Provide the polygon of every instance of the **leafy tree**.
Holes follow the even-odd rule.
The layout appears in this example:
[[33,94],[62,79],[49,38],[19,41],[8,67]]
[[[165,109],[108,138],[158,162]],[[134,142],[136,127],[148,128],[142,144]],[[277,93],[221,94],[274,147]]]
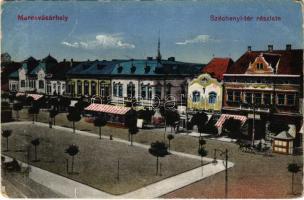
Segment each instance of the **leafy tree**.
[[138,131],[138,129],[136,133],[137,126],[137,114],[136,110],[135,110],[132,108],[126,113],[125,118],[125,124],[128,128],[129,130],[128,134],[129,132],[129,141],[131,141],[131,145],[132,145],[132,141],[131,134],[132,136],[131,132],[133,132],[135,135]]
[[34,103],[34,98],[31,96],[27,96],[29,97],[26,97],[25,101],[25,105],[29,106],[32,105],[33,101]]
[[279,120],[271,120],[269,125],[268,129],[270,132],[275,134],[276,135],[283,131],[288,131],[289,129],[288,125],[285,121]]
[[198,131],[200,134],[200,138],[202,133],[203,133],[204,127],[208,120],[208,117],[206,113],[204,112],[198,112],[194,114],[191,120],[191,124],[194,125],[195,125],[198,127]]
[[72,168],[72,172],[73,174],[74,162],[74,156],[78,154],[79,152],[79,147],[77,145],[73,144],[69,146],[65,151],[65,153],[66,153],[70,156],[72,157],[72,166],[71,164]]
[[14,103],[13,106],[13,110],[16,111],[16,120],[19,120],[19,111],[22,110],[23,106],[23,104],[19,102],[18,103]]
[[73,126],[73,133],[75,133],[75,122],[77,122],[81,120],[81,116],[79,111],[77,110],[71,110],[71,111],[69,114],[68,112],[67,119],[72,122]]
[[70,99],[65,97],[61,97],[59,103],[59,105],[61,109],[59,110],[62,110],[66,111],[66,110],[69,106],[71,104],[71,100]]
[[145,123],[150,123],[151,121],[152,116],[154,115],[155,111],[151,110],[150,110],[146,108],[145,110],[139,110],[138,113],[138,117],[139,119],[143,119]]
[[12,130],[10,130],[6,129],[8,130],[4,130],[2,131],[2,135],[5,139],[6,137],[6,142],[7,146],[6,144],[7,148],[6,151],[10,150],[9,149],[9,146],[8,139],[11,135],[12,134]]
[[82,100],[80,100],[75,104],[75,108],[80,112],[83,112],[86,107],[90,105],[90,103],[85,101],[81,99]]
[[166,157],[164,156],[168,155],[167,147],[164,142],[161,142],[157,141],[153,143],[151,143],[151,147],[149,149],[149,153],[156,157],[157,158],[156,163],[156,175],[158,175],[158,163],[159,157]]
[[39,138],[35,138],[37,139],[33,139],[31,142],[32,146],[33,145],[35,149],[35,160],[33,161],[38,161],[37,156],[37,148],[40,144],[40,142]]
[[101,140],[101,127],[105,126],[107,123],[105,114],[101,114],[103,115],[100,115],[94,119],[94,126],[99,127],[99,137]]
[[50,109],[52,110],[49,110],[49,116],[52,120],[53,118],[53,123],[55,126],[55,118],[57,114],[58,116],[58,110],[54,109]]
[[236,138],[240,138],[241,134],[241,126],[242,124],[240,120],[235,119],[231,117],[231,118],[226,119],[222,126],[223,132],[228,134],[228,136],[235,139]]
[[35,117],[37,122],[37,116],[39,113],[39,109],[40,111],[39,105],[37,103],[33,102],[32,106],[28,109],[28,113],[32,115],[33,119],[33,124],[35,120]]
[[300,171],[300,166],[299,166],[295,163],[291,163],[287,165],[289,166],[287,167],[289,172],[292,173],[292,185],[291,183],[292,189],[292,194],[294,194],[294,175]]
[[168,134],[170,135],[167,135],[167,138],[169,142],[169,145],[168,148],[170,152],[170,144],[172,139],[174,139],[174,136],[172,134]]
[[[174,111],[170,110],[167,110],[165,114],[166,125],[167,124],[171,127],[171,131],[172,133],[172,128],[174,128],[174,130],[178,131],[178,127],[177,122],[179,122],[180,118],[180,117],[179,113],[175,110]],[[176,126],[177,124],[177,128],[176,130]]]

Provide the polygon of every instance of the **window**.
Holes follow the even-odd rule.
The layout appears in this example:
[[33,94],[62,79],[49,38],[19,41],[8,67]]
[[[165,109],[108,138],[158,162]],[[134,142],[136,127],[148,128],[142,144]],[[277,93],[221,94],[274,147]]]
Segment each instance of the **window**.
[[47,84],[47,93],[50,94],[51,92],[51,84]]
[[155,89],[155,96],[158,96],[156,97],[161,98],[161,90],[162,90],[161,86],[156,86]]
[[148,86],[148,99],[152,99],[152,87],[150,86]]
[[113,83],[113,96],[118,96],[118,88],[116,83],[114,81]]
[[172,86],[169,82],[166,86],[166,94],[168,97],[171,93],[171,88]]
[[262,101],[260,100],[262,100],[262,96],[261,93],[255,93],[255,101],[256,105],[261,105]]
[[246,93],[245,96],[245,100],[247,104],[252,104],[252,98],[253,94],[251,93]]
[[263,63],[257,63],[257,69],[259,70],[263,70]]
[[25,87],[25,80],[21,80],[21,87]]
[[277,97],[277,104],[280,105],[284,105],[285,103],[285,94],[278,94]]
[[127,96],[131,98],[135,97],[135,86],[131,81],[127,86]]
[[39,89],[44,89],[44,81],[43,80],[39,80]]
[[141,97],[144,99],[148,98],[146,97],[147,93],[147,89],[146,85],[143,85],[142,83],[141,88]]
[[[103,81],[101,81],[100,84],[100,95],[103,97],[108,97],[109,95],[109,84],[108,84]],[[116,89],[114,92],[114,84],[113,86],[113,96],[116,96]]]
[[200,92],[196,91],[193,91],[192,96],[192,102],[199,102],[200,100]]
[[233,91],[227,91],[227,96],[228,98],[227,97],[228,102],[233,102]]
[[95,95],[96,93],[96,83],[97,82],[93,81],[91,83],[91,95]]
[[209,95],[209,104],[215,104],[216,102],[217,94],[214,92],[210,92]]
[[263,94],[263,98],[265,106],[266,105],[270,105],[271,103],[271,95],[269,94]]
[[293,94],[288,94],[287,97],[287,105],[294,105],[295,103],[295,95]]
[[88,95],[89,93],[89,83],[90,82],[86,81],[84,83],[84,95]]
[[81,81],[77,81],[77,94],[80,95],[82,94],[82,82]]
[[29,80],[29,86],[30,88],[34,88],[33,80]]
[[119,83],[118,86],[118,95],[119,97],[123,97],[123,85]]
[[240,102],[241,98],[240,97],[240,92],[238,91],[234,91],[234,101],[236,102]]

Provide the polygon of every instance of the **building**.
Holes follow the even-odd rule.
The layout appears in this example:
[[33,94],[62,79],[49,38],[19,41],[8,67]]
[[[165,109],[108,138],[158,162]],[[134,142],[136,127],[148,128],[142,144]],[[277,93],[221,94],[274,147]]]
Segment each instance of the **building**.
[[[224,84],[223,113],[233,114],[246,116],[249,118],[248,123],[248,131],[250,136],[253,132],[258,137],[264,137],[266,130],[266,126],[268,122],[273,120],[295,125],[299,131],[302,119],[301,110],[303,106],[301,102],[303,95],[302,73],[303,73],[303,49],[292,49],[290,45],[286,45],[286,49],[280,50],[274,50],[272,45],[268,45],[268,50],[260,51],[253,51],[248,46],[248,51],[243,54],[228,70],[224,75]],[[255,124],[255,128],[253,130],[253,124]]]
[[229,58],[213,58],[206,66],[202,68],[202,74],[195,78],[189,81],[188,86],[188,103],[187,105],[189,110],[195,110],[216,111],[221,111],[222,105],[222,100],[223,96],[222,95],[223,91],[222,84],[223,75],[232,64],[234,62]]
[[4,63],[1,63],[1,90],[4,91],[17,90],[18,88],[18,76],[16,80],[16,74],[18,73],[18,69],[21,67],[21,63],[17,62],[8,62]]
[[29,57],[29,58],[23,61],[21,67],[18,71],[18,91],[21,92],[35,91],[36,89],[36,85],[35,76],[34,76],[30,73],[38,66],[39,62],[39,61],[32,57]]

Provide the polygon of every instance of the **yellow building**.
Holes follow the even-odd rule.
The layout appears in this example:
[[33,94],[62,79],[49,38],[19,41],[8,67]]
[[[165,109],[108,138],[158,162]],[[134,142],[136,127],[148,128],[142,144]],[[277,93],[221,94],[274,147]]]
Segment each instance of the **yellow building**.
[[188,99],[187,103],[188,109],[193,110],[211,110],[220,111],[222,106],[222,93],[223,89],[222,87],[222,83],[220,82],[216,79],[212,78],[209,74],[205,73],[206,74],[202,74],[198,77],[190,81],[189,85],[188,86]]

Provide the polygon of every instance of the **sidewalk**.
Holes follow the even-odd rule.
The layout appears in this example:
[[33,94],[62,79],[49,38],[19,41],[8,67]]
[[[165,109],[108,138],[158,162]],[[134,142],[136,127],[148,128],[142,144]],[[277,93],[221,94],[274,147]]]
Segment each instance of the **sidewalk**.
[[[63,189],[58,186],[62,185],[66,185],[68,183],[74,188],[73,192],[69,191],[65,191],[68,195],[70,197],[85,198],[156,198],[163,195],[178,189],[186,186],[190,184],[225,170],[225,168],[222,160],[218,160],[217,164],[210,163],[201,167],[182,173],[160,181],[126,194],[117,196],[113,195],[100,191],[88,186],[72,180],[47,171],[42,169],[36,170],[36,175],[39,174],[39,177],[35,177],[34,180],[58,192]],[[191,158],[200,160],[202,157],[194,155],[173,151],[171,153],[179,156]],[[83,131],[76,130],[76,134],[99,138],[99,136],[95,134]],[[72,133],[72,129],[58,126],[53,126],[54,129],[59,129],[70,132]],[[132,145],[147,149],[151,146],[141,144],[134,142]],[[113,142],[119,142],[129,144],[129,141],[124,140],[117,138],[113,138]],[[32,124],[32,122],[12,122],[7,124]],[[48,124],[37,122],[35,122],[36,125],[41,126],[48,127]],[[210,158],[203,158],[204,162],[210,162],[213,160]],[[232,162],[228,162],[228,168],[232,168],[234,164]],[[105,135],[101,137],[108,139]],[[59,180],[61,181],[57,183],[53,183]]]

